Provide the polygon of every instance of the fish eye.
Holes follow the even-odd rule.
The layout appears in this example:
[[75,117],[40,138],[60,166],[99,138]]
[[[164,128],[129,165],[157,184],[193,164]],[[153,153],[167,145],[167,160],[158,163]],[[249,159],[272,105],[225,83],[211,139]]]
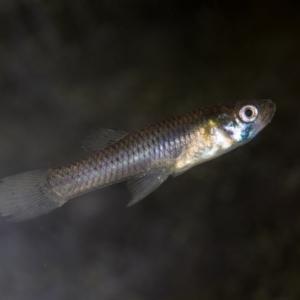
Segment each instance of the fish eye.
[[244,105],[239,111],[239,116],[242,121],[247,123],[255,121],[258,115],[258,110],[255,106],[251,105]]

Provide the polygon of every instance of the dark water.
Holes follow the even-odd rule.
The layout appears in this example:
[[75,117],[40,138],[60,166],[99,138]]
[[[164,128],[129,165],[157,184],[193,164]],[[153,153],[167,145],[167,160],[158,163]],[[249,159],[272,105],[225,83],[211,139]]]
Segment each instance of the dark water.
[[165,299],[169,300],[220,299],[287,300],[300,298],[300,195],[299,190],[300,168],[300,6],[291,1],[240,1],[68,0],[0,0],[0,133],[1,177],[32,169],[53,167],[84,157],[81,143],[86,133],[98,126],[130,131],[153,122],[203,105],[242,99],[269,98],[277,103],[277,111],[272,123],[250,143],[222,157],[193,169],[181,176],[168,181],[158,190],[136,206],[126,209],[125,205],[130,196],[123,184],[94,192],[75,199],[49,215],[23,223],[9,223],[0,218],[0,299],[113,299],[132,300]]

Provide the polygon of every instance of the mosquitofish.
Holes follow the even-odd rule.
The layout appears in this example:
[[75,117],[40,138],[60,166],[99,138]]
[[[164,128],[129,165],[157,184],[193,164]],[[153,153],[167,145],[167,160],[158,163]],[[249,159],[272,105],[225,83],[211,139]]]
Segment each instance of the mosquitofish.
[[0,181],[0,214],[10,221],[22,221],[34,218],[47,213],[61,206],[69,200],[90,191],[123,181],[127,181],[127,185],[131,195],[129,206],[135,204],[155,190],[170,176],[176,176],[196,165],[211,160],[246,143],[256,136],[271,120],[276,110],[276,105],[270,100],[255,100],[251,101],[239,101],[207,107],[161,121],[132,133],[127,133],[109,129],[102,129],[94,132],[84,141],[84,148],[91,152],[89,156],[70,165],[44,170],[36,170],[22,173],[7,177]]

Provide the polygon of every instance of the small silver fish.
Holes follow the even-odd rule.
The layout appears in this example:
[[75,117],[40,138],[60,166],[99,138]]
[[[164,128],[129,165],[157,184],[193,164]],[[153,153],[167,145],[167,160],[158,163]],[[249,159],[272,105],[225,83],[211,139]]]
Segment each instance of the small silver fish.
[[176,176],[196,165],[217,157],[249,141],[271,121],[276,109],[275,104],[270,100],[254,100],[252,101],[240,101],[203,108],[159,122],[132,133],[126,133],[113,130],[99,130],[93,133],[84,143],[84,147],[92,152],[90,156],[67,166],[50,169],[25,172],[2,179],[0,185],[0,214],[7,217],[11,221],[22,221],[43,215],[62,205],[72,198],[95,189],[100,188],[123,181],[127,181],[132,197],[128,205],[133,205],[158,188],[170,175]]

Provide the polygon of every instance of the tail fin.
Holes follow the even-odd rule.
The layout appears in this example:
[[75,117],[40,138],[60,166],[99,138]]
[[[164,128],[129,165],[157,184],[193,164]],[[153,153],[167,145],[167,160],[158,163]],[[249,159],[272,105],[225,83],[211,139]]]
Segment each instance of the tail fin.
[[44,183],[46,170],[36,170],[22,173],[5,178],[0,181],[0,215],[9,217],[8,221],[22,221],[34,218],[47,213],[60,206],[64,203],[50,194],[44,187],[43,183]]

